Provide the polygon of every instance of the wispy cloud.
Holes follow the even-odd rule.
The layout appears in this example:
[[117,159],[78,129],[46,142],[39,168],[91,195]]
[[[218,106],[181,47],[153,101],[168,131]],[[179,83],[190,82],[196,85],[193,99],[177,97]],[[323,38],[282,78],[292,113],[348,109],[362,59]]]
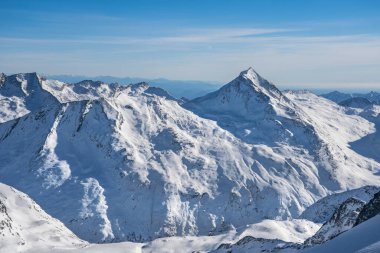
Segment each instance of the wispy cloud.
[[62,44],[109,44],[113,45],[136,44],[140,43],[149,44],[161,44],[184,43],[221,43],[245,41],[251,40],[253,36],[272,34],[273,35],[290,32],[300,31],[296,29],[278,29],[256,28],[230,28],[228,29],[187,29],[175,32],[178,34],[167,36],[152,36],[148,37],[144,36],[139,37],[133,36],[98,36],[62,39],[63,38],[37,38],[15,37],[0,37],[0,43],[20,43],[49,44],[53,43]]
[[12,69],[19,71],[37,71],[54,74],[63,73],[62,68],[68,74],[131,76],[142,76],[148,78],[164,77],[173,79],[186,80],[194,79],[226,82],[235,76],[239,71],[252,65],[274,82],[281,85],[309,87],[328,87],[332,85],[350,87],[360,83],[364,86],[374,87],[380,83],[378,72],[380,68],[380,36],[375,34],[335,35],[322,36],[310,35],[303,35],[300,29],[266,28],[249,28],[241,27],[224,29],[193,29],[173,30],[165,36],[101,36],[69,38],[42,38],[0,37],[0,69],[8,73]]

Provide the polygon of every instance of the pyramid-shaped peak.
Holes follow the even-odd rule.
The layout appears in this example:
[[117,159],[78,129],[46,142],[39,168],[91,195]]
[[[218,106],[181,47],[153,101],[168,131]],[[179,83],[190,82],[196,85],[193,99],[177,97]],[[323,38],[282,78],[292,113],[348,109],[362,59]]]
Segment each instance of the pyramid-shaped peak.
[[248,68],[248,69],[241,72],[237,79],[231,83],[238,83],[242,82],[249,86],[254,88],[255,90],[259,92],[263,92],[268,91],[276,93],[276,95],[280,95],[281,93],[278,89],[277,87],[261,76],[251,67]]
[[249,80],[255,86],[260,86],[261,84],[262,83],[269,82],[263,78],[251,67],[248,68],[248,69],[241,72],[238,78],[246,80]]
[[248,77],[252,77],[254,78],[260,75],[252,68],[254,67],[249,67],[248,69],[241,72],[240,75],[241,76]]

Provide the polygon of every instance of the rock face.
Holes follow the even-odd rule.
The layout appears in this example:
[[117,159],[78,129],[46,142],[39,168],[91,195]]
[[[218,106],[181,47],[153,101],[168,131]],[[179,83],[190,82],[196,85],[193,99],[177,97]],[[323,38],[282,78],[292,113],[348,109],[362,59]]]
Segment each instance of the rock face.
[[[8,83],[18,84],[4,93],[10,101],[21,101],[27,113],[21,115],[15,110],[0,126],[0,173],[2,181],[25,192],[38,202],[48,213],[60,220],[81,238],[92,242],[147,241],[158,237],[180,235],[206,235],[219,233],[267,219],[287,219],[297,217],[309,206],[319,199],[331,193],[371,185],[380,185],[380,164],[357,154],[350,149],[348,143],[374,131],[372,124],[358,116],[344,114],[338,106],[327,103],[324,99],[308,94],[284,94],[252,69],[248,69],[218,91],[182,105],[161,90],[153,89],[144,83],[126,86],[110,85],[99,82],[86,81],[76,84],[45,80],[28,74],[22,75],[26,81]],[[303,104],[305,98],[313,105],[320,105],[317,112]],[[43,106],[28,107],[40,103],[33,101],[43,97]],[[334,115],[332,119],[325,115]]]
[[372,199],[365,205],[364,206],[358,216],[354,225],[356,226],[365,221],[379,214],[380,214],[380,192],[379,192],[374,195],[373,199]]
[[352,228],[353,227],[360,212],[365,204],[366,203],[362,201],[354,198],[349,198],[339,206],[339,207],[334,213],[330,219],[325,223],[323,225],[317,233],[313,236],[305,241],[304,244],[305,246],[309,246],[323,243],[327,241]]

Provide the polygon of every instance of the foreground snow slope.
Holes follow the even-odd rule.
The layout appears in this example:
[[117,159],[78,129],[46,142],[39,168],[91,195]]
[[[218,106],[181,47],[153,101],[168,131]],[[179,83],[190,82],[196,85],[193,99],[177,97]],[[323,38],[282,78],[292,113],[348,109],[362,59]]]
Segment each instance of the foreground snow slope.
[[0,252],[22,252],[32,250],[38,250],[58,248],[73,249],[82,247],[88,245],[78,238],[59,221],[46,214],[38,205],[25,194],[20,192],[9,186],[0,183]]
[[[20,252],[35,253],[47,252],[51,253],[76,252],[86,252],[93,253],[110,251],[111,252],[156,252],[178,252],[179,248],[183,252],[227,252],[231,250],[235,252],[263,252],[263,250],[285,253],[290,252],[379,252],[379,240],[380,236],[378,228],[380,220],[378,215],[360,224],[352,229],[321,245],[305,249],[299,249],[287,246],[289,242],[301,242],[318,230],[319,226],[306,220],[280,221],[267,220],[257,224],[243,228],[239,231],[232,231],[217,236],[181,237],[162,238],[146,243],[135,243],[127,242],[107,244],[89,244],[79,239],[66,228],[62,223],[46,214],[37,204],[26,195],[4,184],[0,184],[0,252]],[[234,245],[226,251],[222,245]],[[277,247],[286,246],[282,249]]]
[[[302,105],[302,99],[307,99],[316,104],[321,101],[306,94],[284,94],[250,68],[217,92],[190,102],[183,107],[165,93],[151,88],[144,83],[125,87],[87,81],[74,85],[34,78],[14,83],[27,88],[31,79],[38,87],[38,94],[52,93],[57,99],[32,108],[27,115],[17,115],[0,125],[0,180],[29,194],[50,214],[60,220],[78,236],[91,242],[148,241],[158,237],[182,235],[208,235],[219,234],[267,219],[285,220],[297,217],[310,205],[328,194],[369,185],[380,185],[379,164],[352,151],[347,144],[375,131],[373,124],[358,116],[342,113],[339,106],[323,103],[319,112]],[[18,93],[11,96],[22,99],[24,95]]]
[[220,253],[232,252],[235,253],[254,253],[265,252],[288,253],[331,253],[335,252],[354,253],[363,253],[365,252],[370,253],[380,252],[380,230],[378,229],[380,225],[380,217],[379,215],[359,225],[327,242],[310,248],[302,249],[297,249],[296,247],[292,247],[279,240],[265,240],[252,237],[247,237],[230,246],[222,246],[211,252]]
[[328,222],[324,223],[322,227],[311,237],[302,243],[287,243],[279,237],[272,239],[266,236],[262,237],[248,236],[241,238],[236,242],[232,243],[223,243],[214,251],[219,253],[226,252],[244,253],[267,252],[294,253],[315,252],[323,253],[326,252],[357,252],[358,250],[361,252],[379,252],[379,233],[375,226],[379,225],[376,217],[379,217],[380,205],[380,192],[375,194],[373,198],[366,204],[363,201],[353,198],[348,199],[337,208]]
[[270,239],[278,238],[288,242],[299,242],[303,241],[316,232],[320,226],[306,220],[281,221],[265,220],[262,222],[220,235],[214,236],[204,236],[196,237],[192,236],[182,237],[161,238],[147,243],[135,243],[129,242],[106,244],[90,244],[79,239],[60,222],[47,214],[32,200],[25,194],[18,191],[11,187],[0,183],[0,253],[15,252],[26,252],[30,253],[35,252],[91,252],[91,253],[108,251],[115,252],[178,252],[179,247],[182,252],[191,252],[198,251],[207,252],[216,249],[221,243],[233,243],[247,236],[252,236]]
[[380,215],[377,216],[361,224],[335,238],[334,239],[323,244],[303,251],[301,252],[310,253],[333,252],[340,252],[351,253],[358,252],[362,253],[367,252],[380,252]]

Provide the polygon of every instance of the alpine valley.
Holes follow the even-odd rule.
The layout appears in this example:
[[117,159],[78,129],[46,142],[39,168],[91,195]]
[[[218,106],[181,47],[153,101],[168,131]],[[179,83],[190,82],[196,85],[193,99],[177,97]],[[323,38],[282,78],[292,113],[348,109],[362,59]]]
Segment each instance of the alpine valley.
[[151,87],[146,83],[123,85],[86,80],[73,84],[45,78],[34,73],[27,73],[11,75],[0,74],[0,252],[267,252],[380,252],[380,134],[380,106],[365,97],[333,93],[321,96],[305,91],[281,91],[250,67],[218,90],[191,100],[174,97],[161,88]]

